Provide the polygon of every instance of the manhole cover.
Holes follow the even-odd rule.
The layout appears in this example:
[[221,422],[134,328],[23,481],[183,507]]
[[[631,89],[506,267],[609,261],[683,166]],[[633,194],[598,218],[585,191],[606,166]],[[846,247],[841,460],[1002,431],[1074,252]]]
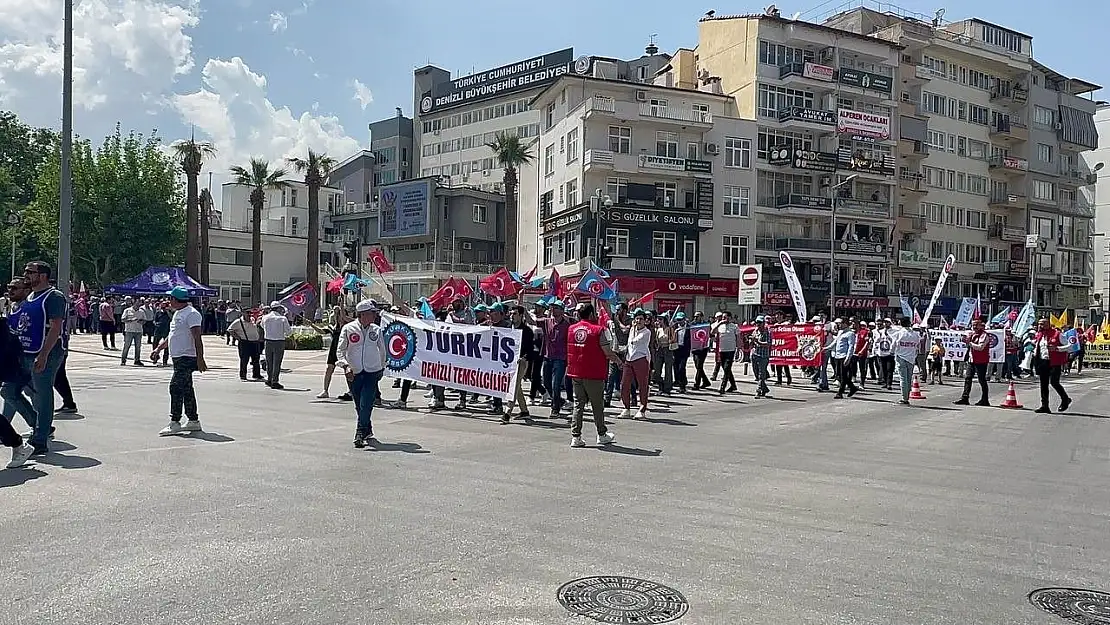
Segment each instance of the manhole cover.
[[1065,619],[1084,625],[1110,625],[1110,594],[1102,592],[1082,589],[1064,588],[1046,588],[1033,591],[1029,596],[1029,600],[1034,606]]
[[586,616],[603,623],[626,625],[640,625],[672,622],[686,615],[690,605],[681,593],[672,588],[646,580],[619,576],[585,577],[566,583],[557,591],[557,599],[566,609],[578,615]]

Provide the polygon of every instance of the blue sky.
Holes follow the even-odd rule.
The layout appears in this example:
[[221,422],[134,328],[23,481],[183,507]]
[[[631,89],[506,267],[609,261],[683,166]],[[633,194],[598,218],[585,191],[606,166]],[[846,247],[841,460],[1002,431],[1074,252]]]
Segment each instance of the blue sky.
[[[211,166],[219,172],[253,154],[274,160],[313,146],[341,158],[367,142],[367,123],[393,114],[395,105],[412,114],[412,69],[430,63],[464,74],[573,45],[577,53],[631,58],[640,55],[651,34],[664,52],[696,45],[697,19],[711,7],[721,14],[762,10],[764,5],[705,2],[698,4],[656,0],[570,0],[534,11],[519,1],[357,0],[77,0],[78,71],[76,131],[98,138],[120,119],[125,129],[158,129],[169,140],[187,135],[195,124],[198,137],[213,139],[221,153]],[[977,16],[1032,35],[1036,58],[1063,73],[1110,85],[1110,40],[1103,31],[1110,20],[1110,3],[1057,0],[1050,12],[1028,1],[980,0],[947,7],[946,20]],[[59,105],[59,0],[0,0],[0,107],[13,109],[33,124],[57,125]],[[785,17],[799,10],[806,19],[830,11],[842,3],[813,0],[799,5],[777,4]],[[907,0],[900,5],[907,10],[932,15],[937,4]]]

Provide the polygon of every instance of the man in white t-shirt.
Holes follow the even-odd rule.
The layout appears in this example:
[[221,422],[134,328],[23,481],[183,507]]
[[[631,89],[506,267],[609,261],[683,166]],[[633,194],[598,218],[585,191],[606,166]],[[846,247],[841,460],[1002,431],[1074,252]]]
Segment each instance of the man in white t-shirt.
[[[170,423],[159,432],[159,436],[169,436],[184,432],[200,432],[201,428],[192,376],[194,371],[205,372],[207,368],[204,358],[202,335],[203,316],[191,304],[189,291],[182,287],[176,287],[168,292],[171,308],[175,311],[171,321],[168,337],[155,347],[151,356],[152,362],[157,362],[160,351],[167,348],[173,364],[173,373],[169,384],[170,404]],[[184,426],[181,422],[183,411],[188,420]]]
[[902,317],[900,326],[890,331],[889,335],[893,345],[893,352],[900,377],[900,388],[902,396],[898,403],[905,405],[909,404],[909,398],[914,370],[920,346],[921,336],[917,330],[910,328],[910,318]]

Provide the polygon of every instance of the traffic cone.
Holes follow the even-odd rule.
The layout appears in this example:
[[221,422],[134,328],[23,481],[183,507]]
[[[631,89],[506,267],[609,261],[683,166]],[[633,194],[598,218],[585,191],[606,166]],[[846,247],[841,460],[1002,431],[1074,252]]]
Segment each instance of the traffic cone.
[[911,388],[911,392],[908,399],[915,400],[923,400],[927,398],[924,395],[921,390],[918,377],[915,372]]
[[1003,403],[999,405],[1000,408],[1015,409],[1021,409],[1024,407],[1018,402],[1013,381],[1010,381],[1009,387]]

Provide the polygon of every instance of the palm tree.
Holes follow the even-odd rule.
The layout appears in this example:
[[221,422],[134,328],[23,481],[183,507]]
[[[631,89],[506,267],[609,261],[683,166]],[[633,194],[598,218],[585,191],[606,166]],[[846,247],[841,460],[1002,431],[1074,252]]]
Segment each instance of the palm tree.
[[308,189],[308,242],[306,260],[306,279],[320,294],[319,275],[319,231],[320,221],[319,198],[319,190],[336,164],[336,160],[325,153],[318,153],[309,148],[307,155],[304,159],[296,157],[286,159],[293,170],[304,175],[304,181]]
[[199,245],[200,212],[199,207],[198,178],[205,160],[215,155],[217,149],[208,141],[197,141],[193,138],[175,141],[171,146],[178,161],[187,179],[187,193],[185,270],[190,276],[198,277],[200,252]]
[[504,169],[503,182],[505,197],[505,233],[503,239],[505,243],[505,259],[508,270],[517,271],[517,238],[518,204],[517,189],[518,181],[517,172],[519,167],[532,162],[534,156],[531,150],[531,144],[526,144],[518,135],[504,131],[500,131],[495,134],[494,140],[486,145],[494,152],[495,159]]
[[200,252],[199,265],[199,279],[202,284],[208,285],[210,278],[210,258],[209,231],[214,206],[210,190],[206,188],[201,190],[199,196],[199,248]]
[[263,295],[261,233],[262,211],[265,201],[266,190],[282,189],[289,184],[281,179],[288,175],[285,169],[270,170],[269,164],[266,160],[252,157],[249,161],[248,167],[233,166],[230,171],[236,184],[251,187],[249,202],[252,208],[252,255],[251,292],[252,304],[261,303]]

